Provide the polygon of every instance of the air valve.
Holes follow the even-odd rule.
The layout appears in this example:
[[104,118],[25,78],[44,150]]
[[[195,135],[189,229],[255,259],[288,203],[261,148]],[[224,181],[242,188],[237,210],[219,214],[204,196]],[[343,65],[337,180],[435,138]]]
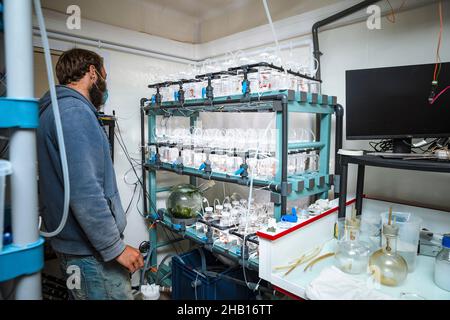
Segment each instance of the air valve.
[[181,155],[181,151],[179,151],[179,155],[176,160],[172,163],[172,167],[176,170],[178,174],[181,174],[183,170],[184,166],[183,164],[183,160]]
[[249,154],[250,153],[246,152],[243,163],[241,164],[239,169],[235,172],[235,176],[236,175],[242,176],[240,177],[244,179],[244,180],[248,178],[249,174],[248,171],[249,167],[247,163],[247,159],[249,158]]

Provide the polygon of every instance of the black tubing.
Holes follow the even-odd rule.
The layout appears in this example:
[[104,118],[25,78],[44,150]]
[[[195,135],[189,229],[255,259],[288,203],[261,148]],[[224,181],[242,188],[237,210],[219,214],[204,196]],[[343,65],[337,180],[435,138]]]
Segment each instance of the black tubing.
[[150,100],[146,98],[142,98],[140,101],[140,110],[141,124],[140,122],[141,128],[141,157],[142,175],[143,203],[144,211],[144,215],[148,215],[147,192],[147,175],[145,165],[146,161],[145,134],[145,116],[144,107],[145,103],[149,101]]
[[319,28],[332,23],[341,19],[342,18],[352,14],[380,1],[381,0],[365,0],[355,5],[337,13],[327,18],[322,20],[315,23],[312,28],[313,44],[313,52],[314,56],[317,60],[318,63],[316,77],[317,80],[321,80],[321,71],[320,58],[322,54],[319,47],[319,40],[318,36]]

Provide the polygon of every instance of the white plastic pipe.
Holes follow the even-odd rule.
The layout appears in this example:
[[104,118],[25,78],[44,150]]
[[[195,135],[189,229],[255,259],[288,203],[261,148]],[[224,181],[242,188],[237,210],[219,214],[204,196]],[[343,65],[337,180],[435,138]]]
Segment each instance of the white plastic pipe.
[[278,57],[281,59],[282,59],[279,47],[278,37],[277,36],[274,26],[271,16],[269,8],[266,0],[263,0],[263,3],[265,11],[273,36],[276,47]]
[[[122,44],[116,43],[112,43],[99,39],[100,40],[91,39],[81,36],[76,36],[59,32],[53,31],[48,33],[49,39],[63,41],[67,42],[95,47],[112,50],[120,52],[152,58],[168,61],[187,64],[196,63],[200,62],[199,60],[195,60],[181,57],[173,55],[169,55],[141,48],[132,47]],[[34,35],[37,37],[41,36],[39,30],[34,30]]]
[[[38,218],[37,158],[35,130],[27,130],[19,129],[12,134],[10,142],[10,162],[15,169],[11,177],[12,213],[12,226],[14,245],[25,245],[39,241]],[[7,90],[8,97],[30,99],[34,97],[33,51],[32,40],[32,0],[4,0],[5,52],[6,68],[8,73]],[[15,298],[19,300],[42,299],[40,272],[31,275],[23,276],[16,280],[16,291]]]

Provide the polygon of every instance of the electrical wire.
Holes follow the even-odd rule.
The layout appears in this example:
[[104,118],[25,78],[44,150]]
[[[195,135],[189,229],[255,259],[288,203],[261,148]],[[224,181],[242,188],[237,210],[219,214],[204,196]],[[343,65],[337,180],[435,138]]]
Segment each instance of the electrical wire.
[[44,17],[42,11],[40,0],[34,0],[34,5],[41,35],[42,43],[44,50],[44,54],[46,63],[49,86],[52,105],[52,109],[55,121],[61,166],[63,175],[64,195],[63,214],[59,225],[53,232],[40,232],[41,236],[48,238],[57,236],[64,228],[66,224],[69,212],[70,196],[70,183],[68,165],[66,152],[63,133],[62,124],[56,92],[56,87],[53,72],[52,61],[48,37],[45,25]]
[[373,148],[375,152],[385,152],[393,150],[393,141],[391,140],[382,140],[379,142],[369,142],[369,145]]
[[127,215],[130,209],[134,199],[136,191],[138,187],[138,184],[135,184],[135,185],[132,196],[125,212],[126,216]]
[[388,0],[386,0],[388,4],[390,7],[391,11],[386,17],[388,21],[392,23],[396,23],[396,14],[403,8],[407,1],[408,0],[404,0],[400,6],[397,10],[397,12],[396,13],[390,1]]
[[440,50],[442,41],[443,27],[443,22],[442,5],[442,1],[439,1],[438,6],[439,15],[440,23],[440,29],[438,37],[438,43],[436,53],[436,63],[434,71],[433,80],[434,81],[438,81],[441,68]]
[[449,85],[433,98],[433,99],[430,103],[432,106],[439,98],[439,97],[443,95],[446,91],[450,90],[450,85]]
[[[136,164],[142,165],[137,161],[138,160],[132,158],[130,155],[123,138],[119,123],[116,118],[116,121],[117,133],[115,133],[118,143],[125,155],[131,167],[131,169],[135,175],[137,179],[137,181],[140,185],[143,191],[144,186],[141,178],[137,172],[136,169]],[[151,200],[148,191],[146,192],[147,200],[148,198],[150,204],[155,211],[155,214],[157,211],[155,204]],[[143,217],[146,218],[146,216],[139,210],[138,210]]]
[[155,284],[159,284],[160,282],[159,276],[160,274],[161,267],[167,259],[175,257],[177,255],[171,254],[167,254],[161,261],[158,266],[156,273],[156,277]]

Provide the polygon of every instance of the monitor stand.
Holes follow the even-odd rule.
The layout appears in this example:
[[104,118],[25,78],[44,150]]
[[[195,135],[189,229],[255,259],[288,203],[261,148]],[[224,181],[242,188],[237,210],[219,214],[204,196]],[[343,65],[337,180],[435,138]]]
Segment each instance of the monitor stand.
[[408,154],[412,153],[411,144],[412,146],[412,139],[410,138],[407,138],[403,139],[393,139],[393,153],[397,153]]

